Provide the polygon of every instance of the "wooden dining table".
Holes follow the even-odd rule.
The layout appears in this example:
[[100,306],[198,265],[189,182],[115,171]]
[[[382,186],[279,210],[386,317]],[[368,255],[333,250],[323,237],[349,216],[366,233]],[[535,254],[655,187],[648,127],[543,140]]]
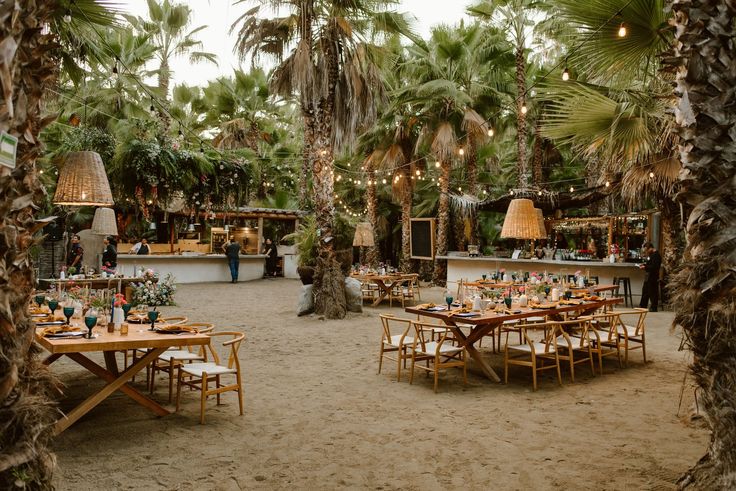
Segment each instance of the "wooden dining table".
[[[465,348],[467,352],[488,378],[498,383],[501,379],[476,348],[475,344],[485,336],[490,335],[506,321],[543,316],[553,317],[570,312],[576,312],[582,315],[594,312],[600,308],[614,305],[623,301],[619,298],[593,300],[591,301],[582,301],[572,304],[560,304],[556,307],[543,309],[539,308],[519,307],[514,307],[500,311],[488,311],[467,317],[463,316],[449,315],[447,310],[433,310],[421,309],[415,306],[405,308],[405,312],[423,316],[439,319],[451,330],[458,343]],[[457,324],[463,324],[472,326],[469,334],[465,334]]]
[[[120,391],[159,416],[166,416],[171,412],[145,395],[128,383],[134,376],[169,348],[181,346],[194,346],[209,345],[210,337],[205,334],[192,333],[174,334],[162,334],[148,330],[146,325],[136,325],[130,324],[128,334],[122,336],[119,331],[113,333],[96,326],[93,332],[97,335],[93,339],[81,338],[51,338],[43,336],[43,326],[36,327],[35,341],[49,352],[49,356],[44,360],[44,364],[49,365],[63,356],[68,357],[107,383],[106,384],[57,421],[55,427],[56,435],[62,432],[116,391]],[[132,349],[147,350],[147,353],[122,371],[118,369],[115,352]],[[88,355],[96,352],[102,352],[105,363],[104,367],[91,359]],[[81,326],[82,331],[87,331],[86,327]]]
[[393,288],[398,284],[411,281],[412,279],[412,275],[404,274],[390,274],[386,275],[372,274],[364,274],[360,275],[353,275],[352,277],[361,281],[375,284],[378,289],[378,295],[371,305],[375,308],[377,306],[390,295]]

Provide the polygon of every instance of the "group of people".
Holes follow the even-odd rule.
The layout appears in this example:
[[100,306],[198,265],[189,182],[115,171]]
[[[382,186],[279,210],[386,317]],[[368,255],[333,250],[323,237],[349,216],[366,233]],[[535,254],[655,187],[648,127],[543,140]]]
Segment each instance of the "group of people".
[[[244,248],[242,246],[233,235],[228,243],[223,245],[223,251],[225,252],[229,265],[231,277],[231,283],[238,283],[239,261],[239,257]],[[265,277],[275,277],[277,273],[278,255],[277,246],[270,238],[266,238],[261,252],[266,256],[266,270]]]
[[[115,273],[117,266],[117,241],[115,237],[111,236],[106,236],[103,241],[104,247],[102,254],[102,271],[110,273]],[[84,255],[84,250],[80,243],[80,236],[76,234],[71,236],[71,245],[66,258],[66,267],[78,270],[82,267]],[[130,249],[129,254],[147,255],[150,254],[150,248],[147,239],[143,238]]]

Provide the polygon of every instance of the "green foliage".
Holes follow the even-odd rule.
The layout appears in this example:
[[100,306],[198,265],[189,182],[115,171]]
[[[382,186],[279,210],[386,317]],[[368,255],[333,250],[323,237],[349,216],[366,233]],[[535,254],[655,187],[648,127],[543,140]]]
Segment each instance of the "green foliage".
[[111,163],[115,154],[116,142],[115,136],[111,134],[107,131],[96,127],[80,126],[71,129],[66,133],[59,149],[59,153],[63,154],[74,151],[93,151],[98,153],[101,157],[104,163]]
[[283,241],[294,244],[299,257],[299,267],[316,266],[318,237],[317,232],[317,224],[315,215],[311,214],[303,217],[300,221],[296,231],[282,238]]

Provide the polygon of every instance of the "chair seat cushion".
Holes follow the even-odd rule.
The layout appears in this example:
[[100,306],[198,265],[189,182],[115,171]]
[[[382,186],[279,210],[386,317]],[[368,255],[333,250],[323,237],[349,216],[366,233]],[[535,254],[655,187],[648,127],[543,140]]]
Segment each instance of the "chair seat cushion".
[[529,317],[524,319],[524,321],[534,323],[545,322],[545,317],[541,317],[537,316],[538,317]]
[[225,366],[218,365],[214,363],[194,363],[190,364],[182,365],[181,370],[184,372],[197,377],[202,377],[205,371],[208,375],[216,375],[236,373],[236,369],[232,369]]
[[[536,355],[544,354],[546,348],[548,353],[555,353],[555,346],[551,343],[548,348],[544,343],[536,343],[532,343]],[[527,352],[531,353],[531,348],[529,344],[523,344],[519,345],[509,345],[508,348],[514,350]]]
[[[572,349],[580,349],[584,348],[587,349],[589,343],[588,339],[583,338],[579,335],[570,335],[570,341],[572,345]],[[559,348],[569,348],[567,340],[562,336],[557,336],[557,344]]]
[[[417,345],[416,349],[416,353],[426,355],[434,355],[436,354],[439,343],[435,342],[426,343],[424,349],[422,349],[421,345]],[[463,348],[450,345],[443,343],[439,348],[440,354],[452,354],[460,352]]]
[[518,324],[519,322],[518,318],[513,320],[507,320],[503,322],[503,325],[509,325]]
[[629,338],[634,337],[640,337],[641,335],[642,334],[637,334],[635,326],[623,325],[619,325],[618,328],[618,332],[623,335],[625,333]]
[[167,350],[158,357],[159,360],[167,361],[176,360],[186,361],[193,360],[204,360],[203,356],[197,353],[193,353],[186,350]]

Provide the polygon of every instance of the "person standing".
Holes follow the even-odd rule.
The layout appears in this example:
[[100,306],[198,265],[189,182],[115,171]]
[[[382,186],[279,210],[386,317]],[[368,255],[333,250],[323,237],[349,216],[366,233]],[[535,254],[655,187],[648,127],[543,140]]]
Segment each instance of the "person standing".
[[68,254],[66,263],[68,268],[74,267],[77,271],[81,268],[83,259],[83,255],[84,251],[80,244],[80,238],[78,234],[73,234],[71,240],[71,247]]
[[115,273],[117,265],[117,255],[116,244],[115,239],[111,236],[107,236],[103,242],[105,246],[102,256],[102,270],[111,273]]
[[234,237],[231,237],[229,243],[223,245],[223,249],[227,257],[230,270],[231,278],[231,283],[237,283],[238,279],[239,265],[239,257],[241,250],[241,246]]
[[148,243],[147,239],[143,238],[141,240],[141,244],[138,250],[137,251],[137,255],[149,255],[150,253],[150,247]]
[[270,238],[266,240],[265,252],[266,258],[266,271],[267,277],[275,277],[278,258],[277,255],[277,249],[275,244]]
[[638,267],[644,270],[646,274],[639,307],[646,309],[651,301],[650,312],[658,312],[659,286],[659,281],[660,269],[662,260],[661,256],[651,242],[646,242],[643,247],[644,251],[648,256],[645,262]]

